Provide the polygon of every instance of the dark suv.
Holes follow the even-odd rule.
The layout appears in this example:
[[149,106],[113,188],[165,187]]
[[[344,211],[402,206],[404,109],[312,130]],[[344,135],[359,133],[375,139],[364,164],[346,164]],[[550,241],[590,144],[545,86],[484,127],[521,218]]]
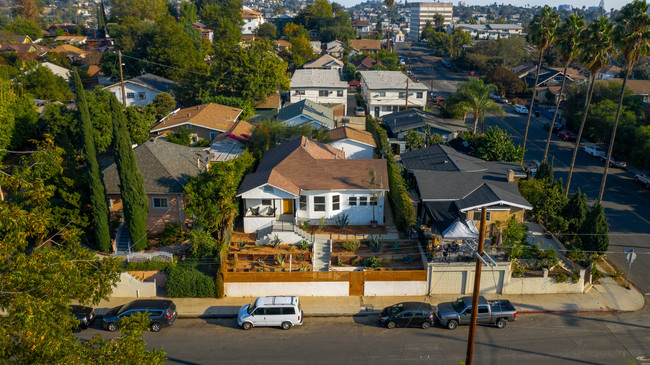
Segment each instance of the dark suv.
[[93,308],[84,306],[76,305],[70,305],[70,311],[73,316],[79,321],[79,326],[74,330],[77,332],[81,330],[89,328],[95,320],[96,316]]
[[434,324],[434,317],[435,307],[427,303],[415,302],[406,302],[404,303],[399,303],[383,309],[379,317],[379,321],[388,328],[391,329],[397,327],[419,327],[426,329]]
[[117,330],[121,319],[137,313],[147,313],[151,322],[150,327],[151,331],[156,332],[160,331],[164,327],[168,327],[172,325],[177,317],[176,307],[174,303],[170,300],[144,299],[146,300],[136,300],[110,310],[103,316],[103,327],[112,332]]

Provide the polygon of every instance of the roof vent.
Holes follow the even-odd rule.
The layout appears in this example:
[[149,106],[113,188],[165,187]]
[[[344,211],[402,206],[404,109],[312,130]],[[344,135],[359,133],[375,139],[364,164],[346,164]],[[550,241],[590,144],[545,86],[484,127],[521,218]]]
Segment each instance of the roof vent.
[[187,113],[187,117],[191,117],[191,113]]

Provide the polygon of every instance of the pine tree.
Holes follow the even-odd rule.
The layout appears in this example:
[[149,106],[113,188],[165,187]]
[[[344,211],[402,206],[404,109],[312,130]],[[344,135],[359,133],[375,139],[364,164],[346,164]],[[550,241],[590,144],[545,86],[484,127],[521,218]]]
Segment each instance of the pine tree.
[[543,180],[549,183],[552,183],[554,179],[553,165],[553,161],[549,162],[548,163],[545,159],[538,167],[536,172],[535,175],[535,179],[542,180]]
[[561,214],[568,223],[567,230],[568,238],[572,241],[576,239],[578,231],[584,221],[587,210],[587,196],[579,189],[571,195]]
[[147,231],[146,226],[149,209],[148,199],[144,189],[143,177],[138,167],[134,151],[131,147],[131,141],[129,133],[124,120],[124,113],[120,104],[114,95],[111,99],[111,105],[113,126],[114,156],[117,169],[120,181],[120,188],[123,204],[123,208],[125,219],[133,244],[133,249],[137,251],[144,249],[147,241],[146,238]]
[[81,128],[83,139],[83,151],[88,177],[91,201],[93,212],[95,237],[96,247],[103,251],[107,251],[111,249],[109,229],[109,214],[103,181],[100,172],[90,115],[85,93],[78,72],[74,71],[73,74],[77,96],[77,104],[80,116]]
[[602,254],[608,250],[609,242],[609,237],[608,235],[609,229],[603,206],[601,204],[595,203],[588,211],[580,228],[580,238],[582,249],[585,251],[595,251]]

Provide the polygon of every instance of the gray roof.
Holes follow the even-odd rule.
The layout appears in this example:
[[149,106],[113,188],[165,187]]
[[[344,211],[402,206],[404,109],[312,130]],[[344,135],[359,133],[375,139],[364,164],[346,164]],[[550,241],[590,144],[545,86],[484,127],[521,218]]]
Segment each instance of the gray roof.
[[334,114],[332,110],[309,99],[305,99],[280,109],[277,118],[280,121],[286,121],[301,115],[304,115],[312,119],[329,128],[335,128]]
[[512,29],[519,30],[523,30],[523,28],[521,24],[489,24],[487,25],[490,29],[495,30],[508,30]]
[[[290,85],[292,89],[295,88],[329,88],[346,89],[348,86],[347,82],[341,81],[338,70],[332,69],[298,69],[293,74]],[[318,61],[327,57],[334,59],[330,56],[326,55],[313,62]]]
[[487,167],[483,165],[485,161],[459,152],[448,146],[438,144],[433,146],[408,152],[401,154],[401,161],[407,170],[451,171],[462,172],[473,172],[486,171]]
[[401,132],[423,126],[425,123],[431,125],[433,128],[450,134],[457,131],[465,130],[464,123],[462,120],[456,120],[441,118],[432,113],[413,108],[411,109],[403,110],[385,115],[381,118],[384,120],[386,126],[393,134],[397,134]]
[[[360,71],[362,82],[371,90],[406,90],[406,86],[408,78],[407,75],[400,71]],[[411,80],[408,82],[409,86],[409,90],[420,90],[424,91],[428,90],[428,85]]]
[[[317,69],[322,68],[327,66],[330,67],[335,66],[342,67],[344,66],[343,62],[335,58],[328,54],[326,54],[318,58],[303,65],[303,69]],[[329,73],[330,74],[324,74],[325,77],[336,79],[333,74]],[[311,81],[315,81],[314,80],[314,76],[320,77],[320,73],[313,73],[312,76]],[[292,84],[298,71],[305,71],[303,70],[296,70],[292,79]],[[342,84],[346,84],[342,87],[348,87],[347,83],[341,81]],[[302,80],[295,79],[297,82]],[[319,86],[319,83],[314,84]],[[315,80],[317,82],[320,80]]]
[[[209,153],[202,148],[188,147],[158,139],[154,141],[150,140],[140,145],[134,149],[139,170],[143,174],[145,193],[182,193],[184,186],[190,178],[205,170],[208,162]],[[103,170],[104,180],[107,193],[112,194],[120,194],[119,178],[115,162]]]
[[171,80],[155,75],[147,73],[141,76],[136,77],[125,81],[127,83],[131,83],[162,92],[170,93],[177,83]]

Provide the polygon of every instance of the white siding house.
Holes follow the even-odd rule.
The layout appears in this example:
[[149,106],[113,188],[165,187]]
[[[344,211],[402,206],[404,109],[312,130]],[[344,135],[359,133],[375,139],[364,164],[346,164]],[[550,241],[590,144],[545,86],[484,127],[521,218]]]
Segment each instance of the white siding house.
[[[141,76],[124,81],[124,92],[126,96],[126,106],[136,105],[145,106],[155,98],[159,93],[166,92],[173,95],[173,89],[176,84],[176,82],[151,74],[146,74]],[[115,95],[120,103],[122,103],[122,89],[120,83],[117,83],[106,87],[107,89]]]
[[[413,81],[405,74],[400,71],[361,71],[361,91],[363,98],[367,104],[369,114],[375,117],[380,117],[384,115],[406,109],[406,103],[408,102],[408,108],[413,108],[424,109],[426,102],[426,96],[428,88],[425,84]],[[408,100],[406,94],[407,86],[408,82]]]
[[365,131],[361,131],[347,126],[343,126],[329,131],[331,142],[327,144],[344,152],[346,159],[370,159],[374,158],[374,151],[376,144],[371,133]]
[[263,14],[252,10],[248,7],[244,7],[242,11],[242,18],[244,22],[242,29],[242,34],[246,35],[250,35],[254,34],[256,29],[263,23],[264,23],[264,19]]
[[298,69],[293,74],[290,85],[291,89],[290,96],[290,102],[295,103],[304,99],[308,99],[320,104],[341,104],[345,106],[345,110],[347,110],[347,95],[348,84],[340,79],[339,71],[335,69]]

